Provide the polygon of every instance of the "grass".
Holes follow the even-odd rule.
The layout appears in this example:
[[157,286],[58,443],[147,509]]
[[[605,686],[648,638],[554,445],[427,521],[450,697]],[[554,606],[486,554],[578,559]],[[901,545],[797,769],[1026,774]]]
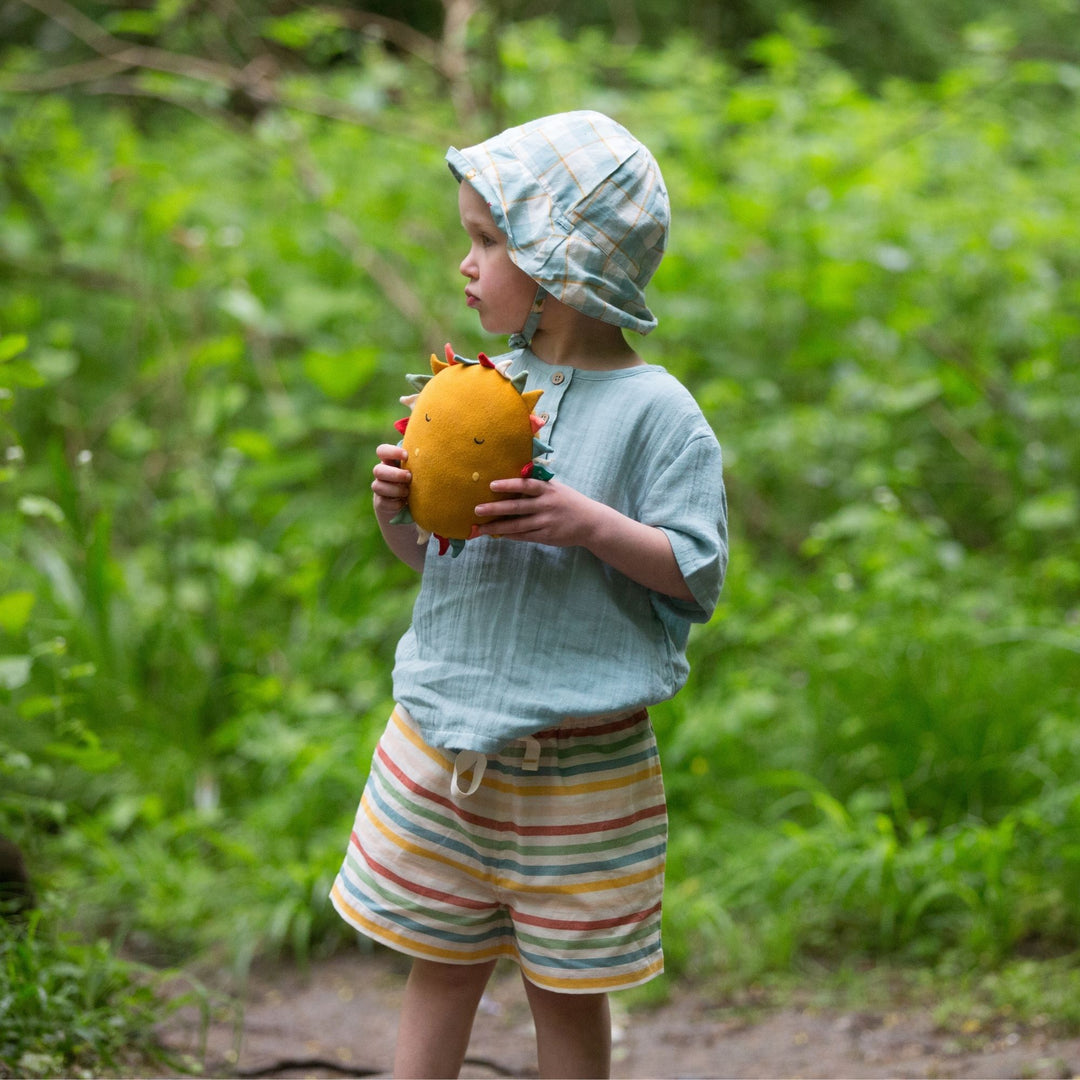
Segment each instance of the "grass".
[[23,923],[0,918],[0,1077],[96,1076],[146,1068],[148,1063],[178,1067],[158,1045],[154,1028],[173,1008],[199,1001],[198,991],[165,998],[165,985],[176,973],[157,971],[119,956],[109,941],[84,942],[58,928],[54,913],[37,910]]
[[903,1015],[928,1014],[939,1031],[977,1042],[998,1032],[1037,1033],[1053,1038],[1074,1038],[1080,1031],[1080,955],[1075,953],[1008,960],[994,967],[970,966],[955,953],[923,965],[862,957],[814,960],[805,957],[788,969],[764,972],[752,981],[721,971],[689,981],[671,973],[619,996],[622,1008],[629,1011],[653,1009],[667,1003],[678,987],[680,997],[696,995],[717,1011],[752,1024],[779,1010],[788,1009],[837,1014]]
[[[811,984],[864,996],[874,985],[861,964],[888,964],[910,993],[953,984],[971,1019],[1006,1011],[1080,1027],[1079,987],[1061,957],[1080,950],[1080,688],[1076,476],[1077,206],[1069,137],[1080,122],[1075,87],[1050,67],[991,82],[982,54],[926,94],[912,86],[868,99],[809,53],[733,87],[714,119],[694,96],[732,76],[681,47],[657,58],[706,80],[628,82],[626,106],[663,133],[682,236],[655,282],[668,314],[659,360],[688,380],[722,437],[732,487],[733,563],[718,617],[695,632],[692,685],[655,713],[672,813],[666,934],[672,978],[721,979],[730,995]],[[109,1071],[151,1048],[159,976],[123,960],[104,938],[138,943],[168,964],[212,953],[240,970],[256,955],[317,956],[345,931],[325,901],[387,705],[389,673],[415,582],[386,552],[368,509],[369,449],[392,428],[403,366],[431,345],[356,264],[357,246],[330,243],[338,216],[363,207],[363,248],[377,264],[390,251],[418,297],[444,296],[444,260],[431,257],[458,228],[428,210],[447,183],[437,150],[418,162],[413,141],[380,141],[367,129],[265,117],[247,136],[201,122],[21,94],[10,110],[9,188],[41,191],[0,207],[19,251],[53,257],[55,233],[92,265],[128,267],[147,287],[138,297],[9,274],[0,321],[24,329],[0,338],[0,826],[35,856],[32,872],[79,907],[0,929],[0,1076]],[[587,78],[589,54],[551,37],[549,57],[518,84],[523,100],[546,102],[544,79]],[[441,102],[405,97],[403,121],[447,122]],[[295,183],[298,161],[325,174],[325,201]],[[882,249],[911,258],[907,271],[879,264]],[[469,338],[442,300],[432,316]],[[915,108],[924,118],[918,138],[905,137]]]

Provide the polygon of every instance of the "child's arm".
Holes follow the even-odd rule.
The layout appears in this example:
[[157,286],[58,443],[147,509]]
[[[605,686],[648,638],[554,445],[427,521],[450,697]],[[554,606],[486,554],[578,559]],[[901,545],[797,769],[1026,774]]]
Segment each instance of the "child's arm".
[[667,536],[661,529],[641,523],[556,481],[508,479],[492,482],[492,490],[518,496],[507,500],[477,505],[476,516],[495,516],[499,519],[478,528],[477,535],[497,535],[509,539],[524,540],[556,546],[582,546],[625,576],[649,589],[682,600],[691,601],[695,599],[687,586]]
[[383,537],[391,551],[401,560],[421,573],[425,559],[426,547],[417,543],[418,530],[415,524],[392,524],[391,520],[407,503],[412,473],[402,467],[408,455],[403,447],[382,443],[376,450],[380,462],[374,467],[372,485],[375,514]]

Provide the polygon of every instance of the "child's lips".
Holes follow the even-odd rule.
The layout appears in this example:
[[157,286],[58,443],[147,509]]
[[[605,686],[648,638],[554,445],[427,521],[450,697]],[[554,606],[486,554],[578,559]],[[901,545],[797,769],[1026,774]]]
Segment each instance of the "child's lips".
[[465,292],[466,303],[470,308],[474,308],[478,306],[480,302],[478,297],[466,289]]

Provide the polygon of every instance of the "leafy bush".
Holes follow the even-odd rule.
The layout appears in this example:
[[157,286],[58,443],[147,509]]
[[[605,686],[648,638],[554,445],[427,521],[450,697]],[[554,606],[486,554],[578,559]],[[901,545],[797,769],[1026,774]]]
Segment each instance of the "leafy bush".
[[161,974],[118,959],[106,941],[88,945],[48,928],[39,915],[33,916],[28,926],[16,929],[0,918],[0,1077],[92,1076],[153,1061],[164,1062],[154,1038],[154,1026],[163,1013],[158,990],[163,981]]
[[[755,71],[741,74],[677,34],[657,50],[634,50],[587,33],[572,45],[542,21],[510,27],[501,38],[496,101],[508,120],[585,103],[615,113],[657,151],[674,201],[675,232],[652,295],[662,328],[640,351],[678,374],[700,399],[726,450],[733,527],[732,572],[718,617],[692,636],[693,676],[683,696],[656,710],[673,818],[667,923],[672,970],[727,968],[744,976],[839,951],[987,965],[1039,937],[1042,948],[1080,949],[1080,783],[1077,750],[1080,410],[1080,197],[1072,151],[1080,132],[1076,68],[1010,58],[987,33],[973,33],[949,74],[926,88],[895,80],[871,97],[824,55],[814,29],[797,23],[755,45]],[[288,76],[292,107],[268,106],[240,127],[222,95],[160,73],[138,73],[136,101],[1,92],[0,258],[0,546],[0,829],[20,839],[50,887],[81,896],[80,925],[115,929],[170,960],[227,941],[240,962],[257,950],[332,948],[342,930],[324,901],[389,703],[389,670],[416,583],[383,549],[367,500],[373,446],[390,432],[405,373],[448,338],[465,352],[488,348],[458,298],[458,230],[442,148],[487,134],[482,115],[460,131],[451,103],[425,68],[375,54],[361,68]],[[33,55],[12,49],[15,70],[32,68]]]

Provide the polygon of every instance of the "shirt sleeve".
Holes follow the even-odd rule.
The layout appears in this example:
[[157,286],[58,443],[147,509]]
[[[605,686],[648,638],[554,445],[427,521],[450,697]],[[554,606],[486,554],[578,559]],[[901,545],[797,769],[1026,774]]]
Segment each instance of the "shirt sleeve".
[[694,599],[686,601],[658,593],[652,593],[652,603],[658,615],[675,635],[684,639],[688,632],[687,622],[707,623],[715,609],[723,583],[728,561],[727,504],[724,484],[721,448],[711,433],[696,436],[670,461],[651,484],[642,503],[640,521],[661,529],[668,537],[679,568]]

